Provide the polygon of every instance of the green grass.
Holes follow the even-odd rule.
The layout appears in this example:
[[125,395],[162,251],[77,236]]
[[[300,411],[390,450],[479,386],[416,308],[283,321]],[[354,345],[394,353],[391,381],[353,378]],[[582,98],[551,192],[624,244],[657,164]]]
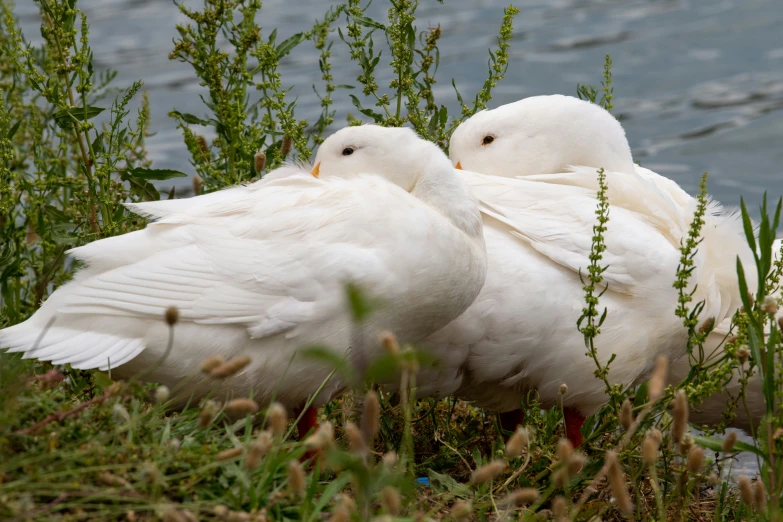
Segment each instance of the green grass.
[[[334,427],[307,444],[295,441],[294,427],[268,421],[266,410],[232,419],[225,412],[237,406],[202,402],[175,411],[156,384],[137,379],[115,383],[105,373],[77,371],[0,353],[0,520],[368,520],[380,517],[403,520],[622,520],[781,520],[780,500],[783,489],[783,444],[781,434],[781,334],[764,301],[777,287],[783,267],[771,261],[779,211],[763,207],[760,230],[754,231],[745,211],[748,240],[757,252],[756,267],[744,267],[744,278],[756,277],[760,289],[735,316],[735,336],[720,359],[705,361],[701,306],[690,298],[688,282],[700,234],[699,213],[682,247],[680,270],[671,276],[681,298],[676,313],[689,331],[688,351],[695,369],[684,383],[663,390],[660,372],[649,382],[630,389],[608,386],[610,367],[597,364],[596,377],[607,382],[608,404],[585,423],[585,446],[575,453],[564,446],[561,408],[541,409],[533,393],[528,397],[525,434],[500,434],[496,416],[457,400],[409,400],[406,385],[400,395],[378,390],[378,408],[362,406],[370,382],[321,408],[321,421]],[[193,183],[197,194],[256,179],[288,159],[305,160],[339,121],[408,125],[446,150],[451,132],[460,122],[486,106],[506,70],[516,8],[499,11],[497,47],[490,49],[486,82],[470,100],[453,87],[461,112],[451,115],[433,91],[438,70],[440,27],[416,28],[417,1],[389,0],[385,20],[370,19],[363,4],[354,0],[328,8],[315,24],[284,40],[256,23],[262,5],[256,0],[207,0],[199,11],[179,7],[189,22],[179,28],[170,59],[187,62],[206,89],[202,117],[170,108],[199,177]],[[179,171],[155,169],[146,155],[150,113],[141,79],[126,88],[114,86],[115,73],[93,70],[87,21],[73,0],[39,0],[43,45],[29,46],[18,29],[9,0],[0,0],[0,216],[0,328],[23,320],[77,268],[63,254],[69,248],[143,227],[144,222],[126,211],[123,202],[161,199],[154,182],[185,175]],[[752,444],[724,447],[719,427],[710,427],[706,437],[692,437],[682,421],[683,410],[722,388],[723,378],[740,366],[746,379],[762,378],[768,410],[761,431]],[[603,233],[612,222],[604,191],[599,194],[592,256],[586,261],[584,318],[579,322],[589,356],[600,343]],[[322,82],[313,86],[323,109],[315,122],[298,118],[280,59],[308,44],[318,50]],[[730,467],[730,456],[740,451],[756,454],[762,466],[761,480],[745,499],[733,486],[712,476]],[[331,48],[346,45],[357,71],[352,85],[337,85],[331,73]],[[576,93],[611,110],[615,98],[608,55],[600,88],[579,85]],[[415,382],[416,352],[409,347],[388,357],[385,363]],[[315,466],[297,464],[312,444],[325,445]],[[337,96],[351,100],[359,116],[337,113],[332,107]],[[216,138],[209,141],[195,132],[196,124],[211,127]],[[220,48],[220,34],[234,45],[230,54]],[[357,293],[353,301],[362,311],[365,304]],[[706,177],[699,198],[703,206],[706,196]],[[135,114],[128,109],[133,100],[141,102]],[[388,85],[378,85],[378,77],[392,77]],[[420,477],[429,478],[429,486],[416,485]]]

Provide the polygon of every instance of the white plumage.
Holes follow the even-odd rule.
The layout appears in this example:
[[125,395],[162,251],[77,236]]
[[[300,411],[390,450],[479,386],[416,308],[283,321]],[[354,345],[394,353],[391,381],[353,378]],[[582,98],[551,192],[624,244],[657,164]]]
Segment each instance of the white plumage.
[[[579,271],[586,275],[596,216],[597,169],[605,168],[611,207],[602,265],[609,265],[604,275],[609,290],[601,297],[599,308],[608,308],[608,316],[595,343],[603,365],[615,354],[609,373],[610,382],[629,385],[646,377],[659,353],[676,360],[685,353],[686,332],[675,312],[678,293],[673,287],[680,255],[680,240],[686,236],[697,202],[672,182],[634,164],[622,126],[599,106],[562,96],[539,96],[479,113],[458,127],[450,143],[451,160],[463,169],[462,178],[482,205],[489,266],[487,282],[473,305],[457,320],[428,340],[435,345],[447,344],[469,352],[461,395],[483,406],[503,413],[518,408],[526,390],[536,389],[546,405],[558,402],[560,384],[569,386],[563,404],[587,416],[606,401],[603,383],[594,377],[595,363],[585,355],[584,339],[575,326],[585,302]],[[690,287],[698,284],[693,303],[707,300],[702,318],[713,316],[718,322],[729,316],[741,305],[734,266],[739,254],[747,265],[751,260],[737,216],[723,212],[718,204],[710,203]]]
[[[70,282],[56,291],[27,322],[0,331],[0,345],[32,357],[81,368],[110,368],[122,378],[148,368],[148,378],[173,386],[187,381],[184,391],[202,395],[214,390],[220,395],[252,396],[265,403],[274,396],[290,408],[301,406],[326,378],[332,369],[322,363],[293,355],[301,348],[316,344],[347,355],[361,367],[379,351],[378,334],[382,329],[394,332],[404,341],[418,341],[458,316],[473,301],[484,281],[486,265],[479,210],[455,174],[447,156],[409,130],[369,126],[342,129],[324,142],[319,150],[313,173],[294,167],[282,168],[259,182],[189,199],[133,204],[131,210],[155,220],[143,230],[94,242],[70,251],[87,265]],[[197,375],[202,360],[217,355],[229,358],[248,354],[253,362],[236,377],[214,382]],[[358,327],[352,324],[344,284],[353,283],[381,301],[378,311]],[[168,331],[162,314],[171,305],[180,309],[171,355],[156,367],[167,345]],[[346,384],[334,379],[317,400],[322,404]]]

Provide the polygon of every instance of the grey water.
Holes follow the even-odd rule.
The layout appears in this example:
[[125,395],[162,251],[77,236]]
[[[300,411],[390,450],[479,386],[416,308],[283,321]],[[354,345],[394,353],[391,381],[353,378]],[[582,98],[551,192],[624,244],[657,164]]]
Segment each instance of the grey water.
[[[689,193],[695,193],[702,172],[709,172],[709,193],[728,206],[738,206],[741,196],[754,209],[766,190],[775,201],[783,192],[783,1],[778,0],[528,0],[512,2],[523,11],[516,19],[507,78],[496,88],[490,108],[539,93],[575,95],[577,83],[600,84],[604,54],[610,53],[614,63],[615,113],[620,115],[635,156],[643,165],[675,180]],[[80,0],[77,5],[88,15],[96,69],[117,69],[119,87],[143,78],[151,103],[153,136],[149,141],[149,152],[157,167],[193,172],[179,132],[167,114],[172,109],[199,115],[207,114],[198,94],[204,93],[189,65],[168,60],[176,25],[187,21],[171,0]],[[443,32],[436,98],[453,110],[458,106],[451,85],[452,77],[468,100],[485,81],[488,48],[494,44],[506,0],[423,0],[418,15],[418,30],[439,24]],[[310,44],[304,44],[282,63],[283,82],[297,98],[297,117],[311,119],[318,116],[319,106],[311,85],[320,83],[317,55]],[[265,36],[277,27],[278,41],[310,27],[329,8],[329,2],[314,0],[267,0],[259,18]],[[358,69],[334,34],[333,73],[338,83],[347,83],[356,77]],[[40,42],[37,5],[31,0],[18,0],[16,11],[27,39]],[[335,105],[339,116],[356,111],[345,91],[337,91]],[[376,0],[370,11],[373,17],[383,20],[385,2]],[[735,464],[735,470],[752,473],[756,462],[749,460]],[[197,8],[201,1],[187,0],[186,5]],[[186,189],[189,183],[181,180],[178,188]]]

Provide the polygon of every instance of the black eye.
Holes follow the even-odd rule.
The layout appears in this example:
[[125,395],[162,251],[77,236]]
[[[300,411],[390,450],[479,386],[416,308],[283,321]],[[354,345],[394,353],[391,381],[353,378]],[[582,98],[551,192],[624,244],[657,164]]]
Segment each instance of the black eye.
[[344,156],[348,156],[354,153],[354,149],[350,147],[347,147],[343,149],[342,154]]
[[483,137],[483,145],[487,145],[493,142],[494,141],[494,137],[490,135]]

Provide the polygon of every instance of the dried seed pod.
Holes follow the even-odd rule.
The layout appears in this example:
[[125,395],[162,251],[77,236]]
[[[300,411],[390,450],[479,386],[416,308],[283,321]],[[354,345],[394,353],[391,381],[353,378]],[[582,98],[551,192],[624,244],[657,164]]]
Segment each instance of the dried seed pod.
[[628,518],[633,514],[634,508],[629,494],[624,481],[622,472],[616,454],[612,451],[606,451],[607,469],[607,473],[612,492],[617,504],[618,509]]
[[502,460],[495,460],[482,466],[472,473],[470,481],[473,484],[482,484],[493,480],[502,473],[506,466],[506,462]]
[[687,398],[684,390],[680,389],[675,394],[673,409],[673,416],[672,437],[675,442],[680,443],[683,439],[688,421],[688,416],[689,410]]
[[382,493],[383,504],[386,510],[393,516],[399,516],[401,505],[400,495],[396,488],[389,486],[384,486]]
[[291,492],[294,496],[300,497],[304,494],[305,488],[305,473],[299,461],[295,460],[290,460],[288,467],[288,485]]
[[283,138],[280,151],[282,157],[286,157],[290,153],[292,148],[293,142],[292,138],[286,135]]
[[575,451],[567,460],[567,467],[568,471],[571,476],[575,475],[581,471],[583,467],[586,460],[585,456],[579,451]]
[[248,356],[243,356],[238,358],[228,361],[216,367],[210,372],[210,376],[214,378],[226,378],[235,375],[251,363],[252,359]]
[[254,155],[254,172],[258,173],[264,170],[266,163],[267,158],[265,152],[260,151]]
[[157,387],[154,394],[155,401],[159,404],[165,403],[169,399],[170,395],[170,391],[168,387],[164,385],[160,385],[162,386]]
[[763,303],[762,308],[763,312],[767,314],[773,315],[777,314],[778,310],[778,305],[777,301],[774,297],[770,296],[766,296]]
[[732,452],[737,441],[737,432],[729,432],[724,439],[722,446],[722,452]]
[[767,505],[767,494],[765,486],[761,480],[757,480],[754,485],[753,491],[754,501],[754,505],[757,511],[762,512],[766,509]]
[[697,446],[693,446],[688,453],[687,467],[689,472],[696,474],[700,472],[703,466],[704,460],[704,454],[701,448]]
[[754,494],[751,486],[750,479],[746,476],[740,476],[737,481],[740,494],[740,498],[743,503],[749,506],[754,506]]
[[179,318],[179,309],[175,306],[169,306],[166,310],[164,315],[165,321],[169,327],[174,326],[178,322]]
[[708,317],[700,327],[699,329],[699,333],[702,334],[706,334],[710,332],[713,328],[715,323],[715,318],[713,317]]
[[400,347],[397,339],[394,333],[386,332],[381,335],[381,341],[386,352],[392,355],[398,355],[400,352]]
[[362,431],[352,422],[348,422],[345,427],[345,433],[348,439],[350,449],[355,453],[362,455],[367,452],[367,447]]
[[236,448],[231,448],[220,452],[215,456],[215,460],[220,461],[224,461],[233,459],[241,455],[244,450],[240,447],[234,447]]
[[375,391],[371,390],[365,395],[363,407],[363,413],[361,419],[361,427],[366,441],[371,444],[379,430],[380,422],[380,405],[378,396]]
[[267,411],[267,422],[274,436],[281,436],[285,433],[287,425],[287,414],[285,408],[282,404],[276,402],[271,404]]
[[213,370],[225,362],[224,358],[221,356],[212,356],[202,361],[200,368],[202,373],[206,373],[209,374]]
[[226,415],[233,419],[242,418],[255,413],[260,409],[258,405],[253,399],[240,398],[229,401],[225,406],[224,411]]
[[389,469],[393,468],[397,462],[398,456],[396,452],[392,450],[388,452],[383,455],[382,460],[384,466]]
[[501,502],[505,505],[514,506],[525,506],[534,503],[540,497],[539,490],[532,488],[521,488],[510,492],[506,498]]
[[660,398],[664,390],[667,372],[668,360],[665,356],[659,356],[656,362],[656,366],[648,383],[648,396],[650,402],[655,402]]
[[454,504],[450,512],[451,517],[457,520],[461,520],[468,519],[473,513],[473,507],[471,501],[467,500],[468,501],[459,501]]
[[736,354],[738,360],[740,364],[744,364],[749,359],[750,355],[750,351],[747,345],[742,345],[737,349]]
[[557,456],[559,461],[566,461],[572,454],[574,449],[572,443],[567,439],[563,438],[558,441],[557,450]]
[[106,486],[124,488],[132,488],[130,482],[123,478],[106,471],[100,473],[98,477],[98,481]]
[[627,398],[622,403],[620,415],[620,420],[621,424],[625,430],[629,429],[633,423],[633,408],[631,403]]
[[201,195],[203,186],[201,178],[197,175],[195,175],[192,180],[192,186],[194,193],[195,196]]
[[658,456],[659,443],[655,438],[649,434],[645,436],[642,445],[642,457],[645,464],[649,466],[653,465],[657,462]]
[[528,434],[526,428],[519,426],[508,441],[505,448],[505,452],[508,459],[512,459],[521,456],[526,451],[529,440]]
[[203,428],[207,428],[216,415],[219,409],[218,405],[212,400],[208,400],[204,405],[199,415],[199,426]]

